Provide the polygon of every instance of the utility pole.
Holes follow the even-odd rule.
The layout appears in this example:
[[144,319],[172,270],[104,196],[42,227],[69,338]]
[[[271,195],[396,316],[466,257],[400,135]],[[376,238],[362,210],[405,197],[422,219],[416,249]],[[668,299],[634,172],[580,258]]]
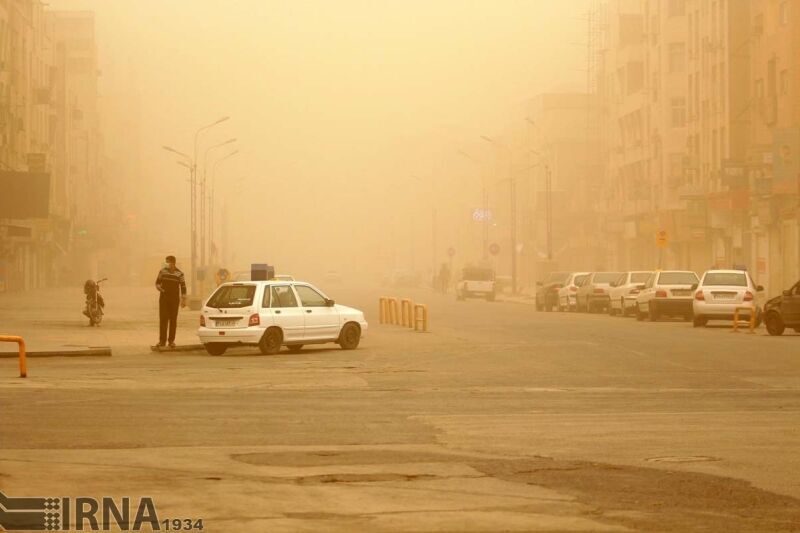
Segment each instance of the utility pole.
[[552,191],[551,174],[549,165],[545,165],[546,191],[546,221],[547,243],[547,255],[548,261],[552,261]]

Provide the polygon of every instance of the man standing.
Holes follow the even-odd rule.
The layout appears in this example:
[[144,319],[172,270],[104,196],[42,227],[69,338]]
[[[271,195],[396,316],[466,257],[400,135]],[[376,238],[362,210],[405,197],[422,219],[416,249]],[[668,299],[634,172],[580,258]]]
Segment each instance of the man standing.
[[160,321],[159,336],[159,342],[154,348],[162,348],[167,345],[171,348],[176,347],[174,342],[176,333],[178,311],[179,307],[186,307],[186,288],[183,272],[176,268],[176,258],[171,255],[166,257],[166,266],[160,270],[156,280],[156,287],[160,293],[159,302],[159,317]]

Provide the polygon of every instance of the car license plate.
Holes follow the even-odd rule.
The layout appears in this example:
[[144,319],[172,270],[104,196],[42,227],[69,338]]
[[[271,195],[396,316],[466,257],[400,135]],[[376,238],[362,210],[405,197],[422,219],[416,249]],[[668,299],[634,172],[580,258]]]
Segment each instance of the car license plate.
[[238,320],[239,319],[217,319],[215,322],[216,327],[226,327],[235,325]]
[[691,293],[691,291],[687,289],[676,289],[672,290],[672,295],[675,296],[689,296]]
[[717,300],[734,300],[736,297],[736,293],[732,292],[716,292],[712,294],[714,294],[714,298]]

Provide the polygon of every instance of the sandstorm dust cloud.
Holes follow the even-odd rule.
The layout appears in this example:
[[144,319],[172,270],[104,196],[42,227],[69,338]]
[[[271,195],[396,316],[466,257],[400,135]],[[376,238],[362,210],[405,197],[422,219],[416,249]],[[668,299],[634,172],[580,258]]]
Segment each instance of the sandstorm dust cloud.
[[[328,269],[376,278],[396,269],[414,270],[427,277],[454,248],[456,266],[481,259],[480,224],[471,223],[471,211],[482,206],[481,180],[496,178],[496,152],[480,136],[501,136],[524,115],[528,99],[540,92],[585,90],[585,25],[580,20],[589,2],[370,2],[362,1],[312,2],[177,0],[53,0],[47,9],[93,11],[98,59],[99,108],[106,165],[104,180],[113,184],[110,201],[125,215],[121,236],[132,271],[124,275],[137,277],[154,259],[172,251],[188,272],[189,239],[189,172],[164,145],[192,156],[196,129],[227,115],[231,119],[199,134],[198,173],[214,171],[216,189],[213,240],[218,265],[244,270],[253,262],[269,262],[282,271],[311,276]],[[507,206],[503,182],[492,186],[489,202],[500,217]],[[206,150],[235,137],[236,143]],[[236,150],[236,154],[216,165],[217,160]],[[468,152],[475,163],[458,153]]]

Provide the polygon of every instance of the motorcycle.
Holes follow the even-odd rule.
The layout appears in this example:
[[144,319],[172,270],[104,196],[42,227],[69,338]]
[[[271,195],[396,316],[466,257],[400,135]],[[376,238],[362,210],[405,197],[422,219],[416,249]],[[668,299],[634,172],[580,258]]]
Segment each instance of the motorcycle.
[[102,320],[104,313],[104,307],[105,303],[100,291],[100,283],[106,281],[106,277],[97,281],[87,280],[84,285],[84,292],[86,296],[85,307],[83,314],[88,317],[90,326],[99,326]]

